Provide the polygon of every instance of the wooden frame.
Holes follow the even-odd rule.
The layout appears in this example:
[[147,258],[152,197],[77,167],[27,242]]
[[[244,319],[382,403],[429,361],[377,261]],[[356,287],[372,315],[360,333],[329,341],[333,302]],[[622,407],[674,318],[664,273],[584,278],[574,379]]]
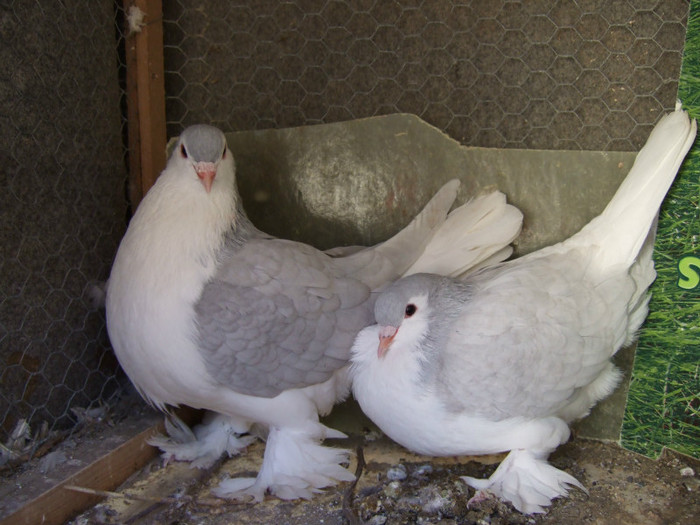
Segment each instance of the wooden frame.
[[107,454],[27,503],[1,521],[0,525],[61,525],[81,512],[103,500],[101,496],[80,493],[68,490],[66,486],[75,485],[100,490],[111,490],[117,487],[156,455],[157,450],[146,442],[149,438],[164,431],[163,423],[161,423],[140,433]]
[[[0,525],[61,525],[98,503],[105,497],[101,493],[114,490],[136,472],[157,456],[159,449],[147,443],[151,437],[165,433],[165,427],[162,421],[144,430],[79,471],[58,483],[54,486],[25,504],[20,508],[0,521]],[[174,414],[189,427],[201,421],[203,411],[184,406],[175,410]],[[84,492],[77,492],[66,487],[83,487],[90,490]]]
[[[166,164],[166,135],[162,11],[162,0],[124,0],[123,5],[126,18],[125,40],[129,165],[129,197],[134,210]],[[83,486],[100,491],[107,491],[116,488],[135,472],[157,455],[157,449],[147,444],[148,438],[163,431],[163,425],[159,424],[140,433],[109,453],[26,504],[18,510],[1,521],[0,525],[17,525],[30,524],[59,525],[100,501],[102,496],[74,492],[64,488],[69,485]],[[144,19],[135,27],[130,27],[129,19],[134,9],[139,9]],[[192,421],[192,417],[185,417],[186,421]]]
[[133,10],[138,9],[143,15],[142,23],[135,27],[129,28],[128,22],[125,49],[126,59],[129,162],[129,197],[134,210],[165,166],[166,130],[164,78],[162,0],[124,0],[124,11],[127,18],[132,17]]

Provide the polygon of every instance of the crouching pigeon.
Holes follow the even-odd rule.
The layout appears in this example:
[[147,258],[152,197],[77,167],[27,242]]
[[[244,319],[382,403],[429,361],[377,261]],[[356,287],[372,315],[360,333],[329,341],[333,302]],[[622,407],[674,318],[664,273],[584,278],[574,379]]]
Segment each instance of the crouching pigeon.
[[305,244],[274,238],[256,229],[244,213],[236,187],[234,159],[221,130],[199,124],[183,131],[163,173],[141,202],[118,249],[107,288],[106,311],[108,332],[119,362],[141,394],[157,408],[184,405],[211,410],[215,417],[180,443],[161,439],[160,443],[167,456],[201,465],[209,463],[223,452],[237,453],[251,441],[248,432],[253,424],[266,428],[266,450],[257,478],[225,480],[218,489],[218,495],[260,500],[267,490],[282,499],[307,498],[322,488],[354,477],[340,465],[348,460],[348,451],[320,445],[324,438],[345,436],[321,424],[318,418],[349,393],[348,364],[352,343],[359,330],[371,324],[375,292],[414,267],[453,274],[509,256],[509,244],[519,232],[522,216],[499,192],[479,198],[449,213],[457,192],[459,181],[448,182],[407,227],[389,240],[371,248],[323,252]]
[[[377,299],[374,312],[377,324],[362,330],[354,343],[351,373],[354,395],[365,413],[392,439],[415,452],[434,456],[487,454],[511,451],[488,480],[463,477],[469,486],[495,494],[525,513],[540,513],[557,497],[567,495],[570,486],[584,488],[575,478],[547,463],[548,454],[570,437],[569,422],[587,415],[594,404],[611,393],[622,375],[609,360],[618,349],[631,343],[647,314],[648,288],[656,276],[652,259],[656,214],[696,134],[696,123],[679,110],[662,118],[639,153],[633,167],[604,211],[568,240],[460,279],[416,273],[391,284]],[[485,497],[486,492],[477,492],[477,498]]]

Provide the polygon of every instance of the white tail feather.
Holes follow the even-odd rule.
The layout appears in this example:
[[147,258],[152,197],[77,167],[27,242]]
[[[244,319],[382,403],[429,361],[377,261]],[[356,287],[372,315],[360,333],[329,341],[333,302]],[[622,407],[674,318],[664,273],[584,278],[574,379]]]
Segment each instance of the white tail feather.
[[359,271],[363,271],[378,254],[391,264],[382,271],[375,262],[376,271],[373,275],[364,272],[363,281],[375,290],[387,282],[398,278],[413,261],[420,256],[430,239],[445,221],[457,195],[460,184],[459,180],[453,179],[442,186],[421,211],[408,225],[390,239],[367,250],[361,250],[347,256],[345,263],[355,265]]
[[566,244],[577,244],[582,243],[589,246],[593,243],[602,247],[602,254],[605,260],[599,261],[604,265],[619,263],[631,265],[635,260],[653,225],[659,209],[668,190],[673,182],[682,162],[693,143],[696,133],[696,122],[689,119],[687,112],[678,109],[661,119],[652,131],[646,143],[637,156],[631,169],[614,196],[603,212],[586,226],[581,232],[570,239]]
[[425,248],[422,254],[403,276],[424,272],[456,277],[471,272],[487,263],[492,264],[504,260],[513,252],[509,245],[520,233],[523,215],[517,208],[506,203],[506,196],[502,193],[498,191],[478,197],[452,211]]

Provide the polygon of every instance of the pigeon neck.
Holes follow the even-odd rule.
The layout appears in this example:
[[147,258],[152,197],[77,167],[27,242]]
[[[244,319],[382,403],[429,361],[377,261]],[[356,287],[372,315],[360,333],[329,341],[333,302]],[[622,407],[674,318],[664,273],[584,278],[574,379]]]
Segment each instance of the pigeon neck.
[[220,251],[228,253],[235,252],[245,244],[248,240],[259,232],[248,218],[240,203],[241,202],[237,202],[236,210],[234,218],[229,227],[223,234],[223,243]]

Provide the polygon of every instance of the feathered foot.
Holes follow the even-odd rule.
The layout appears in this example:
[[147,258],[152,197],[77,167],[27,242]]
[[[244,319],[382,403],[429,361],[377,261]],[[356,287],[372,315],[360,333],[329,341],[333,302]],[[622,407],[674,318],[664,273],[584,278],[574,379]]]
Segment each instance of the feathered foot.
[[[545,512],[545,507],[551,505],[553,499],[558,497],[567,496],[571,486],[577,487],[587,493],[582,484],[572,476],[552,466],[544,459],[538,458],[536,454],[527,450],[512,450],[489,479],[484,480],[466,476],[460,478],[466,483],[477,490],[474,501],[481,501],[485,496],[484,491],[488,491],[503,500],[511,502],[518,511],[527,514],[541,513]],[[468,504],[472,503],[471,499]]]
[[194,432],[181,420],[173,415],[166,416],[165,423],[167,436],[159,435],[149,439],[148,443],[161,449],[163,460],[190,461],[193,468],[207,468],[212,465],[225,453],[229,456],[237,455],[245,448],[255,440],[255,436],[241,435],[248,431],[250,425],[237,419],[208,411],[202,423],[194,428]]
[[343,438],[348,437],[319,423],[311,423],[303,429],[293,428],[270,428],[267,440],[262,466],[256,478],[232,478],[224,480],[214,491],[215,496],[243,501],[261,501],[266,492],[285,500],[290,500],[300,498],[309,499],[323,488],[336,485],[339,481],[353,481],[355,476],[339,464],[348,462],[350,450],[321,446],[320,441],[326,438]]

